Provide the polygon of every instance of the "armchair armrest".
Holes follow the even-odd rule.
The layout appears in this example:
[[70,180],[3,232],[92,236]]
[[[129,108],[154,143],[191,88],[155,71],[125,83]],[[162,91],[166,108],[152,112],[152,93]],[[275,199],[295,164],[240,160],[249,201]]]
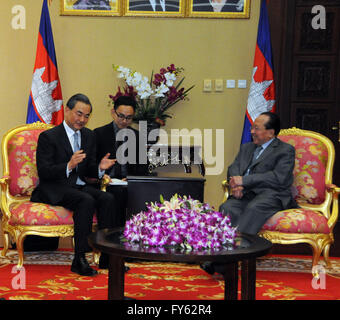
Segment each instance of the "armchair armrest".
[[1,178],[0,179],[0,183],[2,191],[6,190],[5,189],[8,185],[10,180],[10,176],[9,175],[5,175]]
[[327,191],[328,191],[334,194],[339,194],[340,192],[340,187],[337,186],[333,184],[327,184],[326,187]]
[[1,195],[1,203],[0,208],[1,206],[0,215],[0,220],[5,221],[9,220],[10,216],[9,214],[9,210],[7,200],[7,195],[9,187],[10,177],[8,174],[5,174],[1,179],[0,177]]
[[228,198],[230,193],[229,188],[229,184],[227,180],[223,180],[222,183],[222,188],[224,192],[224,196],[223,201],[224,203]]
[[340,188],[337,186],[333,184],[327,184],[326,186],[326,190],[331,193],[332,193],[332,208],[331,215],[328,221],[328,224],[330,228],[333,228],[338,218],[339,205],[338,201],[338,197],[340,193]]
[[109,175],[105,174],[104,174],[103,178],[101,180],[101,190],[105,192],[106,192],[106,188],[109,183],[110,183],[111,179]]

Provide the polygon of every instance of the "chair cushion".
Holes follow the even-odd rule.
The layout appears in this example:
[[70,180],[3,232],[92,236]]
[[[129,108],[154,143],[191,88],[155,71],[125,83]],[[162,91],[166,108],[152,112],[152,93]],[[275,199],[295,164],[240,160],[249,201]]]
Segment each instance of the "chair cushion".
[[[44,226],[67,225],[74,225],[73,216],[73,212],[61,206],[55,206],[47,204],[28,201],[24,202],[20,202],[14,203],[10,206],[11,216],[9,224],[13,226],[17,225],[34,226]],[[96,214],[94,214],[93,223],[97,223],[97,219]]]
[[9,223],[11,225],[24,225],[28,226],[49,225],[73,225],[73,216],[72,212],[60,206],[53,206],[48,204],[31,202],[31,201],[20,202],[14,203],[10,206],[11,216]]
[[296,151],[294,174],[294,182],[292,187],[292,191],[296,201],[300,203],[321,204],[325,199],[326,186],[325,185],[325,172],[327,163],[328,155],[327,147],[321,142],[315,138],[295,135],[280,135],[279,138],[283,141],[288,143],[294,146]]
[[291,209],[280,211],[267,220],[267,221],[261,230],[273,231],[277,231],[287,233],[319,233],[328,234],[330,230],[327,223],[327,219],[320,213],[316,211],[299,208],[295,209]]
[[10,182],[9,187],[10,194],[14,196],[30,196],[38,182],[38,177],[36,165],[36,157],[37,141],[39,136],[43,129],[31,129],[29,130],[21,131],[14,135],[8,142],[8,154]]

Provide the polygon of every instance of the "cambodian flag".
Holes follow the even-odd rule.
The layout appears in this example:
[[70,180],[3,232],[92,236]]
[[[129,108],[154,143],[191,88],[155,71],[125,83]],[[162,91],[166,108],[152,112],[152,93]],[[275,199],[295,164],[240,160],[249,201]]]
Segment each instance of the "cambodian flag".
[[269,22],[266,1],[262,0],[258,29],[257,42],[255,53],[252,77],[252,82],[251,82],[245,119],[242,137],[241,144],[252,141],[250,130],[255,119],[263,112],[272,111],[270,112],[275,112],[275,89],[273,71],[271,44]]
[[43,3],[39,30],[35,64],[33,72],[33,76],[30,94],[28,104],[26,123],[32,123],[38,121],[57,125],[63,121],[63,105],[61,87],[58,74],[57,63],[49,13],[47,2],[47,0],[44,0]]

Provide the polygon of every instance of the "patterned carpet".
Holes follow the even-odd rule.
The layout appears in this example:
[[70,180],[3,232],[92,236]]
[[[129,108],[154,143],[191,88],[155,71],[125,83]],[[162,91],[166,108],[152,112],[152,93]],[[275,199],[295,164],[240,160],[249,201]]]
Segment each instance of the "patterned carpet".
[[[302,256],[269,255],[257,259],[257,270],[260,271],[288,272],[311,273],[312,261],[311,256]],[[46,252],[29,252],[25,253],[25,258],[24,263],[27,265],[71,265],[73,257],[73,251],[62,251]],[[320,265],[323,266],[328,274],[340,275],[340,258],[331,258],[331,268],[326,268],[323,260],[320,261]],[[18,259],[16,251],[9,251],[6,257],[0,257],[0,266],[10,264],[16,264]],[[87,258],[91,265],[94,265],[92,254],[87,254]]]
[[[69,267],[73,258],[73,251],[39,252],[25,253],[25,278],[15,270],[17,255],[15,251],[11,251],[6,258],[0,256],[0,297],[9,300],[107,300],[108,270],[98,270],[99,274],[95,277],[83,277],[71,272]],[[224,282],[222,276],[216,273],[212,276],[204,272],[198,265],[181,263],[141,262],[134,261],[126,264],[131,268],[125,277],[125,296],[139,300],[200,300],[211,301],[224,299]],[[305,256],[286,256],[270,255],[257,260],[256,295],[256,300],[340,300],[340,258],[333,258],[331,268],[325,270],[325,288],[315,288],[311,271],[311,257]],[[25,287],[20,288],[20,282],[24,279]],[[91,261],[93,255],[89,254],[87,259]]]

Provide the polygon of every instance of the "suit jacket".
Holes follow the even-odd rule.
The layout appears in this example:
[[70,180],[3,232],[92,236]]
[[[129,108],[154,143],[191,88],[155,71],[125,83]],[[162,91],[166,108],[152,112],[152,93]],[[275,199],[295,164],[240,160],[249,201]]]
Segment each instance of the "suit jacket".
[[63,124],[45,131],[40,134],[38,141],[36,156],[37,167],[39,179],[39,184],[32,193],[31,200],[35,202],[41,202],[45,203],[56,204],[60,201],[67,190],[66,186],[74,187],[78,176],[84,181],[84,177],[89,177],[98,178],[98,165],[96,161],[96,152],[95,137],[92,131],[86,128],[81,129],[81,148],[86,154],[85,159],[78,165],[77,170],[73,169],[68,178],[66,174],[66,167],[73,154],[72,148],[65,130]]
[[234,162],[228,167],[228,179],[232,176],[243,176],[243,185],[245,189],[245,192],[251,192],[258,194],[265,190],[276,196],[281,202],[284,208],[291,208],[297,206],[292,196],[291,187],[293,180],[293,171],[295,163],[295,151],[294,147],[284,142],[277,138],[275,138],[272,142],[262,153],[254,163],[251,169],[251,174],[244,176],[251,162],[256,145],[252,142],[242,145],[238,154]]
[[[97,163],[108,153],[110,153],[110,159],[116,159],[116,153],[117,149],[116,136],[115,132],[113,128],[113,122],[108,123],[108,124],[98,128],[94,129],[96,139],[97,159]],[[135,135],[136,147],[135,151],[136,153],[136,163],[127,163],[127,175],[145,175],[147,167],[147,164],[140,164],[139,157],[139,150],[138,146],[139,142],[139,132],[129,126],[128,129],[131,129]],[[109,175],[111,171],[110,167],[106,172]],[[115,176],[118,178],[124,178],[125,176]]]

